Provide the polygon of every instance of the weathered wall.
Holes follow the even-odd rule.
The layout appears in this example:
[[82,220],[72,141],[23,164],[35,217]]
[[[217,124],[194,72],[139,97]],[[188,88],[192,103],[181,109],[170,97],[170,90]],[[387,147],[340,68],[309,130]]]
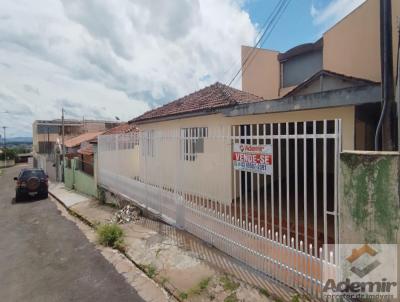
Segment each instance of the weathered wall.
[[377,152],[355,151],[342,153],[340,159],[340,183],[339,187],[340,191],[339,208],[339,237],[340,243],[400,243],[400,235],[398,231],[400,226],[399,187],[400,176],[399,172],[400,162],[400,152]]

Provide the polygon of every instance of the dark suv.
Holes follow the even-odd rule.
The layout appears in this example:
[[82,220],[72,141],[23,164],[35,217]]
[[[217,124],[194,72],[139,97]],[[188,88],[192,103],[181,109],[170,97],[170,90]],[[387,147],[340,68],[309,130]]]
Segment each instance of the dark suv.
[[20,201],[24,198],[30,196],[37,196],[43,198],[48,198],[48,177],[45,172],[41,169],[22,169],[18,177],[13,178],[16,182],[16,201]]

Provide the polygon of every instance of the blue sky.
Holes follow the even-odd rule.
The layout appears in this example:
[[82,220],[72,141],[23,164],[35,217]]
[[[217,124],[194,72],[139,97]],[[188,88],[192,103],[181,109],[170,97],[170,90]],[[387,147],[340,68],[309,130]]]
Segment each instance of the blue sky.
[[[283,52],[297,45],[304,43],[313,42],[320,38],[322,33],[348,13],[363,2],[363,0],[292,0],[286,10],[270,37],[265,42],[262,46],[262,48],[274,49]],[[249,13],[252,23],[262,25],[279,0],[247,0],[244,5],[244,9]]]

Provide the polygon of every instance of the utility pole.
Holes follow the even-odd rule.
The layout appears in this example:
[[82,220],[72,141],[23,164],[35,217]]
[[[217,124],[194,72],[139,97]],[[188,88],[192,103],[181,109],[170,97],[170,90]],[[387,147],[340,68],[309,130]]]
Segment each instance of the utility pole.
[[396,137],[395,133],[396,131],[394,115],[395,111],[394,94],[393,63],[392,32],[392,17],[391,0],[380,0],[380,15],[381,57],[382,108],[381,115],[378,123],[375,140],[375,149],[380,150],[380,141],[382,150],[386,151],[390,151],[394,150]]
[[4,159],[4,168],[6,168],[6,128],[8,127],[4,126],[3,127],[3,143]]
[[64,110],[62,107],[62,182],[64,182],[64,173],[65,157],[65,153],[64,138],[65,134],[64,119]]

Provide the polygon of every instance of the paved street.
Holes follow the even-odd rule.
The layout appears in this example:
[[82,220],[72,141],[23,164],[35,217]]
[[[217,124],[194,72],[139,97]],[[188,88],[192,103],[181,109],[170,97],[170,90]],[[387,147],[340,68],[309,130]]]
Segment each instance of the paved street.
[[50,199],[15,204],[12,200],[14,196],[14,184],[13,177],[17,175],[21,166],[6,169],[0,177],[0,301],[10,302],[17,301],[52,301],[143,301],[114,268],[86,238],[74,223],[61,216],[55,204]]

